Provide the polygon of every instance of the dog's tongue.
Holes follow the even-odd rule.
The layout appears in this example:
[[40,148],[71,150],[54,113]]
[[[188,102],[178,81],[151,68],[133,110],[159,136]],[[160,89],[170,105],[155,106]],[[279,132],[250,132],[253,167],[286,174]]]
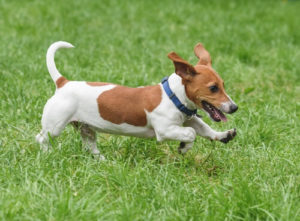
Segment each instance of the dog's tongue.
[[226,122],[227,120],[226,116],[221,112],[220,111],[216,111],[216,114],[218,118],[222,121]]

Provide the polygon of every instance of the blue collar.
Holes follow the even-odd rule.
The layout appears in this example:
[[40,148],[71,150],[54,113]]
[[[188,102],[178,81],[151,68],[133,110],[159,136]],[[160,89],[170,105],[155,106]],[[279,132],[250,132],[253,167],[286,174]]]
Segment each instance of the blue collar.
[[177,108],[182,112],[189,116],[195,115],[197,113],[197,109],[192,110],[188,109],[185,105],[184,106],[181,102],[171,89],[168,82],[168,77],[165,77],[161,82],[165,91],[168,96],[172,101]]

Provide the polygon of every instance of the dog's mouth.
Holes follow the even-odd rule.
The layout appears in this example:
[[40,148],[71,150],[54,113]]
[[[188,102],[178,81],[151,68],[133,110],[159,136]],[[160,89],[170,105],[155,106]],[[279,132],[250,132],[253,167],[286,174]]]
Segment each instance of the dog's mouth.
[[223,112],[211,104],[205,101],[201,101],[203,109],[207,112],[214,121],[218,122],[222,121],[226,122],[227,120],[226,116],[222,113]]

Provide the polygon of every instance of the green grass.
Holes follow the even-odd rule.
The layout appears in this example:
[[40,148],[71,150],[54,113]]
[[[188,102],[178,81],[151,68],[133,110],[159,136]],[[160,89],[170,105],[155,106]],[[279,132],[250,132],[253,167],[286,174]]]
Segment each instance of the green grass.
[[[179,0],[155,1],[66,1],[36,0],[30,1],[0,0],[0,171],[0,220],[300,220],[300,137],[299,133],[300,79],[300,36],[299,21],[300,1],[185,1]],[[105,81],[132,86],[149,85],[157,83],[165,76],[174,72],[173,63],[165,56],[173,50],[192,63],[198,61],[193,54],[193,46],[201,41],[211,53],[213,65],[225,81],[227,91],[239,106],[239,111],[230,117],[227,124],[212,123],[206,116],[205,121],[218,130],[237,128],[238,136],[228,144],[214,143],[199,137],[191,151],[183,157],[177,154],[177,142],[167,142],[159,143],[153,140],[98,134],[98,146],[107,159],[105,163],[98,162],[82,149],[79,134],[71,127],[67,127],[60,137],[54,141],[52,152],[42,153],[34,138],[41,128],[40,121],[43,107],[48,98],[54,93],[54,85],[46,69],[45,54],[49,44],[64,39],[77,47],[57,52],[56,61],[58,68],[64,76],[71,80]]]

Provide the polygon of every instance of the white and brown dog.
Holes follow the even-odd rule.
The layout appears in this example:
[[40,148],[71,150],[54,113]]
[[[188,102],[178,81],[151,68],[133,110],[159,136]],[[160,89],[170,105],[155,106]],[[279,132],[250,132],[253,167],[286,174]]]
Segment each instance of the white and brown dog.
[[194,51],[199,60],[198,64],[193,66],[173,52],[168,55],[175,65],[175,73],[164,79],[159,85],[131,88],[110,83],[78,81],[69,81],[60,74],[56,68],[54,60],[55,52],[60,48],[73,48],[70,43],[60,41],[51,45],[47,52],[47,66],[50,74],[56,85],[56,92],[46,103],[42,117],[42,130],[36,137],[43,150],[48,150],[49,142],[49,136],[54,137],[60,134],[67,124],[72,123],[80,130],[83,141],[83,146],[102,159],[104,159],[97,148],[95,131],[100,132],[148,138],[155,137],[158,141],[169,140],[180,140],[179,153],[185,153],[191,148],[197,135],[226,143],[236,135],[236,130],[232,129],[224,132],[218,132],[212,129],[196,115],[197,108],[205,110],[214,121],[227,121],[226,116],[221,112],[234,113],[238,108],[225,91],[223,81],[212,67],[210,55],[200,43],[195,46]]

